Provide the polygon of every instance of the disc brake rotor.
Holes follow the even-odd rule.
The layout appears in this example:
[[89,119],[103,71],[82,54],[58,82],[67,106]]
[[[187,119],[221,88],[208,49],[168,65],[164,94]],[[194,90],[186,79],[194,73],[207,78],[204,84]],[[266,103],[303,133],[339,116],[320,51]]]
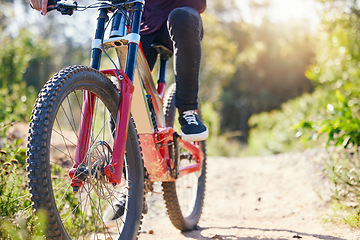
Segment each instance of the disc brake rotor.
[[99,198],[104,199],[108,199],[113,196],[115,191],[115,187],[109,181],[107,177],[104,172],[104,167],[110,164],[112,159],[112,150],[110,146],[104,141],[98,141],[90,148],[88,156],[87,165],[89,171],[89,175],[88,179],[93,188],[96,192]]

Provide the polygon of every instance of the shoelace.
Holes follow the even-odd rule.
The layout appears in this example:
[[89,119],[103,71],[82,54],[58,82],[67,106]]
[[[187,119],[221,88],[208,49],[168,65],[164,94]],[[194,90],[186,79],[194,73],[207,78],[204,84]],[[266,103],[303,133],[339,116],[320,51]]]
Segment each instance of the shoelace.
[[183,114],[183,118],[186,120],[189,125],[192,124],[198,125],[198,123],[196,119],[196,114],[194,110],[187,110],[189,111],[185,111],[181,114]]

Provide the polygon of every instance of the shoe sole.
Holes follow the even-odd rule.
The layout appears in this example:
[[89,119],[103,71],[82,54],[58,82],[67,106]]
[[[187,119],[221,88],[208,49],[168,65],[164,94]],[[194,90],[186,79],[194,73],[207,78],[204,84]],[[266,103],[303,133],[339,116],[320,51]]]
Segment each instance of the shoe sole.
[[207,131],[201,133],[195,134],[184,134],[181,130],[180,134],[181,138],[185,141],[191,142],[202,141],[206,140],[208,137],[208,130],[205,130]]

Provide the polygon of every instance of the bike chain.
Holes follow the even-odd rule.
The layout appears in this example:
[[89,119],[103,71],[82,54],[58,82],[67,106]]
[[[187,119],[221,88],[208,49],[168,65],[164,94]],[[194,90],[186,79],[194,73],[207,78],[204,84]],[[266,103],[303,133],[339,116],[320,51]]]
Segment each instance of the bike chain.
[[151,117],[152,122],[155,132],[158,132],[157,122],[156,120],[156,116],[152,100],[152,96],[150,95],[146,95],[147,99],[147,101]]

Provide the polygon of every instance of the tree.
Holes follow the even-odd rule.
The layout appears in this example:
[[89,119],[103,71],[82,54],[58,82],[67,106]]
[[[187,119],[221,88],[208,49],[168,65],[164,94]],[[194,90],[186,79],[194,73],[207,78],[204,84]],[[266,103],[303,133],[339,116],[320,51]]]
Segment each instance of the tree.
[[[222,117],[221,124],[222,133],[239,133],[238,139],[246,143],[249,129],[248,120],[252,114],[279,108],[282,103],[301,94],[312,90],[312,83],[303,75],[313,56],[312,48],[310,44],[311,38],[301,26],[290,26],[275,24],[264,18],[261,25],[257,26],[241,21],[230,21],[221,17],[215,17],[226,11],[222,8],[228,6],[221,3],[217,15],[209,14],[204,16],[205,36],[203,42],[203,57],[201,95],[206,101],[212,101]],[[268,6],[261,5],[262,10]]]

